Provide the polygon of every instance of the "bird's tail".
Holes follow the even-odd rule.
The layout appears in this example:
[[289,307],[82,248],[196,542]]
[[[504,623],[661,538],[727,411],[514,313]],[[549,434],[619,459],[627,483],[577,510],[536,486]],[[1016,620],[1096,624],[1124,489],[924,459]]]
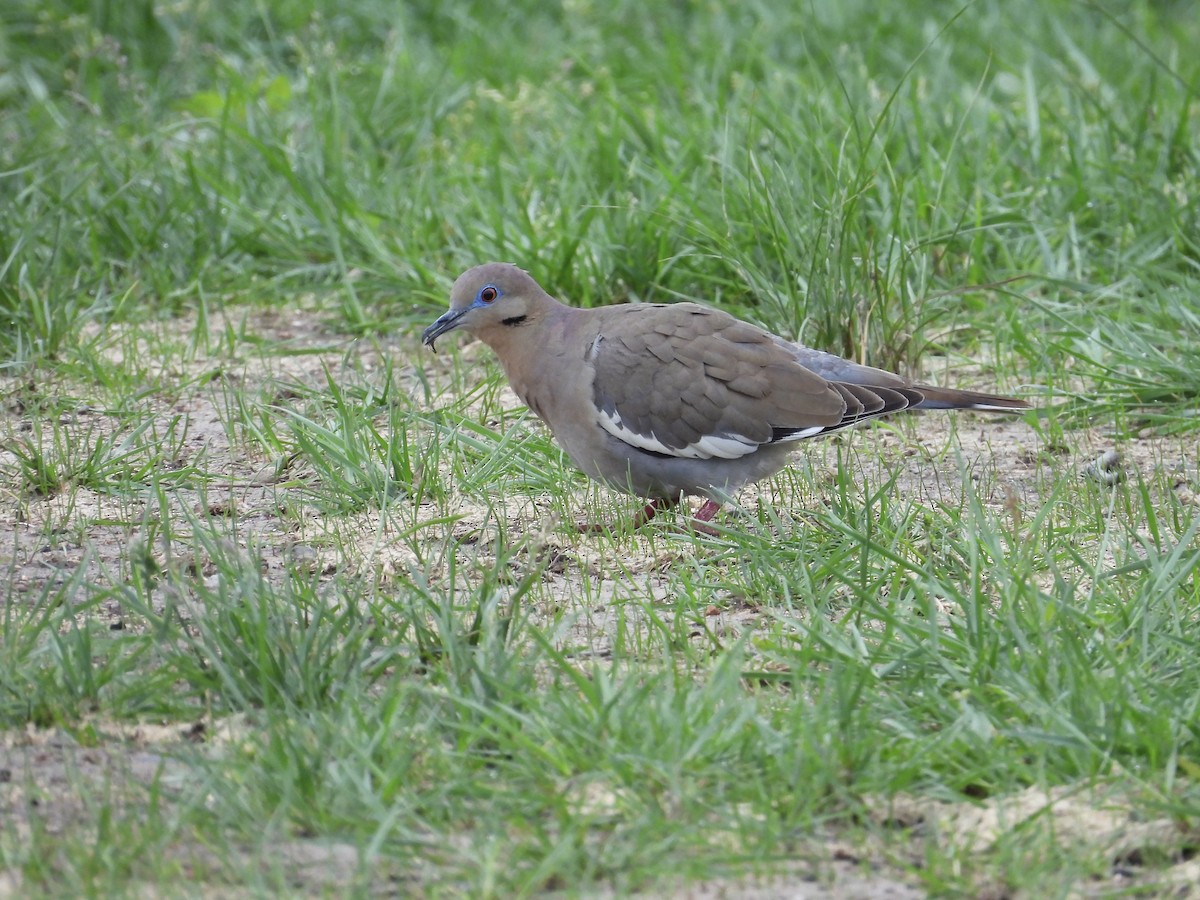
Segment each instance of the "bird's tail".
[[1023,400],[979,392],[938,387],[926,385],[913,386],[923,397],[922,401],[912,406],[916,409],[964,409],[987,412],[1016,413],[1033,408]]

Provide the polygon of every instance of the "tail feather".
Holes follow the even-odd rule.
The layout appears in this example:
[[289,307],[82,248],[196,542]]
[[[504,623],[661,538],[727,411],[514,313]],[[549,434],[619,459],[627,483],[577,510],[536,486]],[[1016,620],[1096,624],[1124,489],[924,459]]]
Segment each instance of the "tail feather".
[[1013,398],[973,391],[945,388],[920,384],[913,387],[922,395],[923,399],[912,407],[918,409],[963,409],[987,412],[1016,413],[1032,408],[1027,402]]
[[[980,411],[1013,413],[1032,408],[1026,402],[998,395],[912,383],[899,375],[875,368],[858,364],[829,353],[796,344],[791,344],[779,339],[781,344],[788,347],[800,364],[831,382],[840,383],[839,390],[845,394],[845,388],[855,385],[877,392],[880,388],[903,393],[918,393],[924,398],[918,402],[914,399],[909,408],[924,409],[967,409]],[[892,412],[895,408],[889,408],[884,412]]]

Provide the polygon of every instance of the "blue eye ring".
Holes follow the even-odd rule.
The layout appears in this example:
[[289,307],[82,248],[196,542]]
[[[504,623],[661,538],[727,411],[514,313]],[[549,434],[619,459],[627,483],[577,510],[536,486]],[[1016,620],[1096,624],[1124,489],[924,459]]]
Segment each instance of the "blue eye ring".
[[499,291],[493,284],[486,284],[479,292],[476,299],[478,303],[487,304],[492,304],[500,295]]

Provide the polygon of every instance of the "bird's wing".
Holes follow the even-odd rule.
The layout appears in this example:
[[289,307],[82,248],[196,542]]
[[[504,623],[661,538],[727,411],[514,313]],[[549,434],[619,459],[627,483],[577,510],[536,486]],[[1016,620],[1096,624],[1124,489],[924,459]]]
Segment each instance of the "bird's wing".
[[592,398],[599,424],[612,435],[641,450],[673,457],[733,459],[752,453],[764,444],[810,437],[912,405],[921,395],[898,388],[831,382],[798,362],[793,346],[756,327],[708,307],[685,303],[668,305],[634,305],[611,308],[587,348],[584,361],[594,369]]

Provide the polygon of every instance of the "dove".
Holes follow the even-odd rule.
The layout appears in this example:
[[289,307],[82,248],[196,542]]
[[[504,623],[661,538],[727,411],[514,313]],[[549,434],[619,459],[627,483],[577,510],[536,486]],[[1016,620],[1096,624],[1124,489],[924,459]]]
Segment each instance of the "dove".
[[438,337],[463,330],[493,350],[515,394],[543,421],[574,464],[590,477],[647,502],[632,524],[637,528],[691,495],[706,498],[693,519],[709,523],[725,501],[745,486],[782,470],[799,443],[903,410],[969,410],[1015,414],[1031,408],[1022,399],[923,384],[793,342],[715,308],[692,302],[625,304],[585,309],[559,303],[522,269],[506,263],[488,263],[467,270],[453,283],[449,309],[423,332],[422,342],[433,350]]

